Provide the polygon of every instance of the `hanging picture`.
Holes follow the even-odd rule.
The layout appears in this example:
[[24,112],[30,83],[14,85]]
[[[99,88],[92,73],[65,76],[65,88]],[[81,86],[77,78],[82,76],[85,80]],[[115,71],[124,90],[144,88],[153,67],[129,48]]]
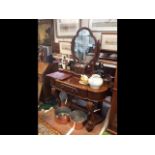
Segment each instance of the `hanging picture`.
[[89,22],[89,28],[93,31],[103,31],[116,32],[117,30],[117,19],[90,19]]
[[58,43],[60,44],[60,53],[62,54],[71,55],[71,42],[62,42]]
[[80,27],[80,20],[78,19],[73,19],[69,20],[65,19],[57,19],[56,22],[57,36],[58,37],[71,37],[75,35],[77,31]]
[[102,34],[101,49],[106,50],[113,51],[117,51],[117,34],[115,33],[116,34],[112,33],[102,33]]
[[38,41],[40,45],[49,46],[50,46],[54,37],[53,30],[52,32],[53,28],[53,25],[52,20],[48,20],[44,19],[46,20],[39,20],[38,25]]
[[93,32],[94,37],[98,40],[101,41],[101,32]]

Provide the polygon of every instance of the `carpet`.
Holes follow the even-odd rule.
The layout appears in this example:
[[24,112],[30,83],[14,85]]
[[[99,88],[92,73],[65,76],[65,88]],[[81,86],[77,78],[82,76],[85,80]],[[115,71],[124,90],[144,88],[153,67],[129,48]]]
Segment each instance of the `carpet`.
[[45,103],[39,101],[38,108],[39,111],[43,109],[46,110],[51,109],[49,108],[57,106],[56,98],[54,97],[52,97],[50,101],[47,103],[43,102]]
[[52,125],[50,125],[46,122],[45,122],[40,118],[39,117],[38,124],[38,135],[62,135],[60,132],[55,129],[50,126]]
[[68,132],[70,131],[72,127],[70,123],[64,124],[60,124],[55,121],[55,116],[54,107],[53,109],[43,112],[45,111],[38,111],[38,117],[41,118],[44,123],[48,123],[48,125],[60,133],[60,135],[68,135],[66,134],[70,133],[70,135],[99,135],[99,134],[101,131],[104,125],[104,121],[101,123],[97,125],[96,126],[93,131],[89,132],[87,131],[85,127],[79,130],[73,130],[73,132],[72,133]]

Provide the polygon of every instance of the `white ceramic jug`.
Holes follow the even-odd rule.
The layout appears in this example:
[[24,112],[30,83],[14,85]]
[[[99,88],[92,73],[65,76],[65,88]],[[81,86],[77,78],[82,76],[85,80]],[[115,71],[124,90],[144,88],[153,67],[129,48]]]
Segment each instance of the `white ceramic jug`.
[[102,85],[104,81],[103,80],[100,75],[96,74],[93,74],[88,80],[88,82],[91,88],[95,89],[99,89]]

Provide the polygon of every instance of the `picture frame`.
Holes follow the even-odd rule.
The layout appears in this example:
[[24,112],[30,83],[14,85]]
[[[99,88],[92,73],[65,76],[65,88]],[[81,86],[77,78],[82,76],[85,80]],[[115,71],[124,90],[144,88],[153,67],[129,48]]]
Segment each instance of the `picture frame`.
[[117,32],[117,19],[90,19],[89,22],[89,28],[93,31],[97,31],[112,32]]
[[117,52],[117,33],[102,33],[101,36],[101,49],[103,50]]
[[80,27],[80,19],[73,19],[69,20],[65,19],[57,19],[56,21],[55,19],[56,25],[56,33],[57,37],[73,37],[75,35],[77,31]]
[[101,41],[101,32],[93,32],[93,34],[96,39],[97,40]]
[[54,35],[53,24],[53,20],[45,19],[43,20],[39,20],[38,23],[38,41],[39,45],[50,46],[51,46],[52,42],[54,39]]
[[60,53],[66,55],[71,55],[71,42],[59,42],[60,49]]

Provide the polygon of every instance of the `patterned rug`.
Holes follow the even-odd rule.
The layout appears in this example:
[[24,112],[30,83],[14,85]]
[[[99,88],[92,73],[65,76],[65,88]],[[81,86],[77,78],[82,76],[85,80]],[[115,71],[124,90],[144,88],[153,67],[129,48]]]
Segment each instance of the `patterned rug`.
[[51,127],[52,126],[42,120],[43,119],[39,118],[38,123],[38,135],[62,135],[60,132],[55,129]]

